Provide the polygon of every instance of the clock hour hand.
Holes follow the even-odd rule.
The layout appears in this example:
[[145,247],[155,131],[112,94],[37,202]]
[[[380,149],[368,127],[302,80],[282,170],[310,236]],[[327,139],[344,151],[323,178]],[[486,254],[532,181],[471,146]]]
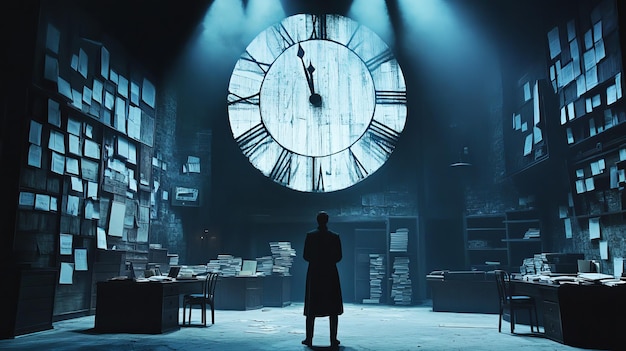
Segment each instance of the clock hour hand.
[[300,58],[302,65],[307,81],[310,90],[311,96],[310,94],[309,100],[311,104],[317,107],[321,106],[322,101],[321,100],[321,96],[315,92],[314,82],[313,77],[313,73],[315,69],[311,62],[307,68],[304,62],[303,57],[305,53],[301,45],[299,45],[297,55]]

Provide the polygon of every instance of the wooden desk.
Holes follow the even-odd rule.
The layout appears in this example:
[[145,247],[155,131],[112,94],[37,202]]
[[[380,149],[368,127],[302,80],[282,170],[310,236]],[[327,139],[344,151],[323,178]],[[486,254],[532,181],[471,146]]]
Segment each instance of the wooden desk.
[[291,276],[270,275],[263,277],[263,307],[284,307],[291,304]]
[[181,280],[179,281],[149,282],[119,281],[103,281],[97,283],[97,295],[95,325],[95,330],[99,332],[115,332],[155,334],[179,329],[179,322],[180,294],[202,291],[202,280]]
[[512,286],[516,294],[523,294],[532,296],[536,299],[540,324],[544,326],[545,334],[549,338],[567,345],[584,348],[615,350],[620,348],[623,344],[621,333],[626,329],[626,322],[624,318],[626,311],[626,286],[609,287],[602,285],[575,285],[571,284],[555,285],[518,281],[512,281]]
[[215,309],[220,310],[245,310],[258,309],[263,307],[262,298],[263,300],[263,277],[219,277],[216,284],[215,299]]

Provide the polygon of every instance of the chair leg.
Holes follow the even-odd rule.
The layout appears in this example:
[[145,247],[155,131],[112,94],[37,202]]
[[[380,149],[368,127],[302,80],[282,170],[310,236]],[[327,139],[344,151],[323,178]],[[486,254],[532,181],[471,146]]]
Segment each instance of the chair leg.
[[532,309],[530,308],[528,308],[528,312],[530,328],[531,328],[531,333],[535,331],[534,330],[533,328],[534,322],[532,316]]
[[511,306],[510,311],[510,329],[511,333],[514,333],[515,321],[515,311]]
[[206,304],[204,303],[201,305],[202,309],[202,323],[205,327],[206,325]]
[[501,328],[503,315],[503,309],[504,308],[500,307],[499,312],[499,323],[498,328],[499,332],[501,332]]
[[212,303],[211,305],[211,312],[212,324],[214,324],[214,307]]

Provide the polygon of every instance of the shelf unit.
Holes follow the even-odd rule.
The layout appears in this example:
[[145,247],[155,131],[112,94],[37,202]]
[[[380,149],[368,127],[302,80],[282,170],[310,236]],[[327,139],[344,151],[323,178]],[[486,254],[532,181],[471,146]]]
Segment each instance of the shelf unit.
[[[422,295],[420,288],[425,284],[425,273],[419,270],[424,266],[418,263],[418,253],[420,249],[419,240],[419,226],[417,217],[409,216],[389,216],[387,222],[387,259],[386,263],[387,291],[388,304],[395,305],[411,305],[417,302],[416,299]],[[398,238],[394,236],[404,230],[407,231],[406,251],[395,251],[392,247],[392,238]]]
[[371,288],[371,268],[370,255],[381,255],[384,270],[381,285],[379,303],[383,304],[387,302],[386,285],[386,245],[386,231],[383,227],[379,229],[355,229],[355,251],[354,255],[355,263],[354,285],[355,299],[356,304],[366,301],[374,303],[376,296],[372,294]]
[[508,264],[508,250],[506,242],[504,241],[507,237],[504,222],[506,218],[504,214],[487,214],[485,215],[469,215],[465,217],[465,256],[466,266],[472,270],[489,270],[494,267],[485,262],[500,262],[499,266]]
[[525,238],[529,232],[541,234],[541,222],[534,210],[514,210],[503,213],[480,215],[469,215],[465,217],[465,242],[466,266],[472,270],[492,270],[496,268],[501,268],[512,272],[517,271],[522,264],[524,258],[531,257],[537,253],[541,253],[544,248],[540,237]]
[[[541,222],[535,210],[515,210],[504,213],[506,218],[504,222],[506,230],[506,238],[502,241],[506,243],[508,251],[508,266],[510,272],[519,272],[519,268],[523,263],[524,258],[528,258],[532,257],[536,254],[543,252],[543,246],[541,238]],[[528,237],[532,232],[539,237],[532,236]]]

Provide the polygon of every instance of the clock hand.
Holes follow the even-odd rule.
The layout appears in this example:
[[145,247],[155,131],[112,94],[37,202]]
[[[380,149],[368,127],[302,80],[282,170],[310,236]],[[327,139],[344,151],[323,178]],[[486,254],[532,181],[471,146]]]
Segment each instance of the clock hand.
[[313,77],[313,73],[315,69],[311,62],[307,68],[304,62],[303,57],[305,53],[303,49],[299,43],[297,55],[300,58],[311,94],[309,100],[312,105],[317,107],[321,106],[322,102],[321,96],[317,92],[316,94],[314,84]]

